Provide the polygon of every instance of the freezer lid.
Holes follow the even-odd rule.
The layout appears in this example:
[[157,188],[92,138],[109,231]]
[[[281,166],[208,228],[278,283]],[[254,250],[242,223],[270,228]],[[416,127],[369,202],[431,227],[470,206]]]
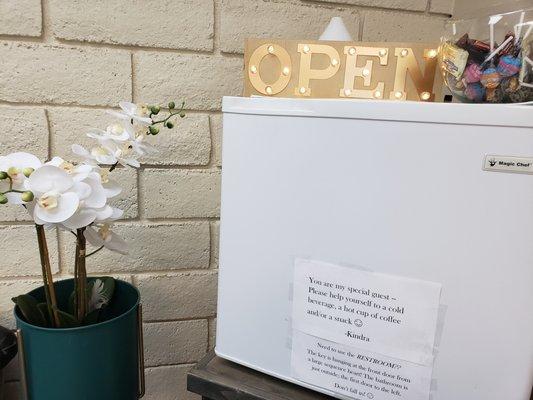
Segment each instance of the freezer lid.
[[338,118],[436,123],[470,125],[500,126],[533,128],[533,105],[499,104],[427,103],[423,102],[345,99],[305,99],[258,97],[223,97],[223,113],[242,114],[292,116]]

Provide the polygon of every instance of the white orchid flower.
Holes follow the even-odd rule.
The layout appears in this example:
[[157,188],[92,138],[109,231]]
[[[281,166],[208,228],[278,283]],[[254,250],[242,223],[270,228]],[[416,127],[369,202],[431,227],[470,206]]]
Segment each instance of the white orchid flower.
[[84,207],[98,209],[103,207],[106,205],[107,197],[104,189],[102,184],[100,174],[97,172],[91,172],[88,176],[83,182],[87,184],[91,187],[91,195],[83,200],[82,204]]
[[84,180],[94,168],[94,166],[86,164],[75,165],[65,160],[60,157],[53,157],[51,161],[44,164],[47,165],[52,165],[60,168],[67,172],[71,176],[75,182]]
[[121,193],[122,189],[115,181],[109,178],[109,171],[110,170],[98,167],[97,171],[100,175],[101,181],[103,187],[107,198],[112,198],[116,196]]
[[94,222],[96,218],[96,214],[95,210],[87,208],[79,208],[71,217],[64,221],[59,224],[60,227],[69,230],[76,230],[87,226]]
[[82,146],[74,143],[71,147],[73,153],[81,157],[85,162],[93,165],[102,164],[107,164],[111,165],[117,162],[116,158],[108,148],[101,146],[97,146],[92,148],[90,152]]
[[97,210],[97,216],[95,222],[100,223],[107,223],[109,224],[119,219],[123,216],[124,212],[122,209],[108,205],[107,205],[101,209]]
[[99,140],[100,144],[99,146],[92,148],[90,152],[78,144],[72,145],[72,151],[79,156],[83,158],[86,162],[95,164],[105,164],[112,165],[116,163],[119,163],[124,166],[128,165],[136,168],[140,168],[140,163],[136,158],[136,154],[134,154],[133,147],[130,141],[119,143],[109,140]]
[[83,182],[75,182],[71,176],[61,168],[51,165],[45,165],[34,171],[26,181],[26,188],[34,194],[35,200],[33,211],[33,216],[35,221],[40,224],[53,224],[62,223],[68,220],[77,212],[81,201],[91,198],[92,190],[91,186],[87,183]]
[[85,231],[85,236],[88,242],[92,245],[98,247],[104,246],[104,247],[121,254],[127,254],[127,243],[115,233],[110,229],[110,224],[105,223],[101,225],[99,225],[96,230],[93,226],[87,228]]
[[134,135],[134,129],[129,121],[124,120],[120,123],[116,123],[108,126],[105,131],[98,129],[91,129],[87,135],[87,136],[97,140],[110,140],[119,142],[123,142],[131,139]]
[[129,102],[120,102],[119,105],[123,112],[118,112],[111,110],[108,111],[108,113],[117,117],[121,119],[130,121],[132,120],[142,125],[148,126],[152,124],[151,118],[147,117],[148,113],[146,107],[140,107],[133,103]]
[[124,212],[123,210],[116,207],[112,207],[113,210],[112,215],[106,220],[102,222],[111,222],[119,219],[123,217]]
[[106,193],[101,182],[100,174],[96,172],[91,172],[83,182],[90,187],[90,194],[81,199],[77,211],[68,219],[62,222],[62,225],[68,229],[78,229],[89,225],[95,221],[112,214],[112,208],[106,205],[107,199]]
[[[42,166],[41,161],[35,156],[31,154],[23,152],[16,152],[8,155],[0,157],[0,171],[6,172],[9,178],[2,182],[1,185],[0,190],[4,192],[8,190],[11,182],[13,190],[23,191],[26,190],[25,185],[27,178],[23,173],[29,169],[36,170]],[[11,204],[23,204],[20,193],[11,192],[5,194]]]
[[157,149],[152,145],[144,140],[145,139],[145,135],[143,134],[139,134],[135,139],[130,142],[130,144],[134,152],[141,156],[157,152]]
[[118,143],[110,141],[101,141],[101,147],[107,150],[114,158],[118,163],[124,166],[128,165],[136,168],[140,168],[140,162],[137,160],[135,152],[132,145],[130,141],[122,143]]

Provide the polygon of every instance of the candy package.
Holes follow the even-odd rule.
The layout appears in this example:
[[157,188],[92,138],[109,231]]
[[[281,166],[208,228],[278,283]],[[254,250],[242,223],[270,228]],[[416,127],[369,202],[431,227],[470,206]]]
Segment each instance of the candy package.
[[529,9],[472,20],[451,21],[447,26],[447,34],[443,39],[440,49],[441,68],[445,82],[455,98],[463,102],[512,103],[533,102],[533,9]]

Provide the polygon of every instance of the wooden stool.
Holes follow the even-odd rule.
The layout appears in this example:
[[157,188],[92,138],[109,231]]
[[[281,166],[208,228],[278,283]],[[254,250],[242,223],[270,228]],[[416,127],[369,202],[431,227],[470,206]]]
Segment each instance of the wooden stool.
[[216,356],[213,352],[209,352],[197,365],[194,369],[189,372],[187,379],[187,387],[189,391],[201,395],[203,400],[329,400],[333,398],[270,376],[223,359]]

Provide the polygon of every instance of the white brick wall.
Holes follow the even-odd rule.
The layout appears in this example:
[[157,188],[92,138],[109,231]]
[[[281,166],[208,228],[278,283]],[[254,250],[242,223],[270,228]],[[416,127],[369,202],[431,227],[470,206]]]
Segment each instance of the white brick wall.
[[[122,168],[116,170],[124,186],[124,192],[115,202],[126,211],[117,229],[132,245],[129,258],[102,252],[89,259],[88,268],[93,274],[108,273],[134,283],[141,290],[145,313],[147,400],[199,399],[194,395],[186,393],[186,373],[215,342],[222,123],[220,108],[222,95],[239,95],[242,90],[242,62],[243,40],[248,37],[316,38],[332,16],[342,16],[355,40],[438,40],[443,21],[453,8],[453,0],[177,0],[173,1],[95,0],[0,0],[0,154],[23,149],[44,158],[53,154],[69,158],[71,143],[88,144],[84,132],[91,127],[104,125],[111,119],[104,111],[124,99],[148,103],[187,100],[187,117],[179,122],[176,128],[154,138],[161,152],[147,159],[139,171]],[[0,317],[0,324],[13,326],[11,297],[40,285],[40,269],[33,228],[25,212],[11,207],[0,207]],[[48,231],[53,270],[58,279],[68,277],[72,270],[73,242],[69,234]],[[18,389],[16,365],[11,365],[6,374],[8,382],[3,400],[15,400]]]

